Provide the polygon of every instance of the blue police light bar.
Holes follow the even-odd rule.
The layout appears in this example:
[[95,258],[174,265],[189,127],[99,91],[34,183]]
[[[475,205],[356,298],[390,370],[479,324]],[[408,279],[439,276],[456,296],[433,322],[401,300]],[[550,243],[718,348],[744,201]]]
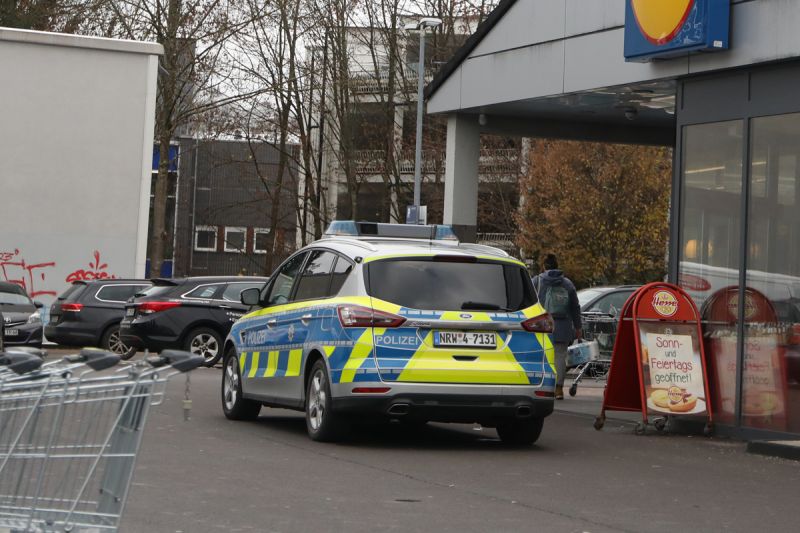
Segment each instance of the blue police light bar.
[[373,237],[397,238],[459,241],[449,225],[421,225],[347,221],[332,221],[324,235],[331,236]]

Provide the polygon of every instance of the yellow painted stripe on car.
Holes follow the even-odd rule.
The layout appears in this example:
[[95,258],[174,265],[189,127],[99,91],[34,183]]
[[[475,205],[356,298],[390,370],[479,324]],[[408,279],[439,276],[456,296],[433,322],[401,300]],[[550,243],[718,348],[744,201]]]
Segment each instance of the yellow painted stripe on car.
[[[364,332],[358,339],[355,344],[347,361],[344,366],[340,380],[341,383],[348,383],[353,381],[356,372],[368,356],[369,358],[373,348],[373,328],[366,328]],[[385,332],[385,328],[380,328],[375,330],[375,334],[380,335]]]
[[251,364],[249,372],[247,377],[251,378],[255,377],[258,370],[260,354],[260,352],[253,352],[251,356]]
[[[456,352],[450,350],[431,348],[433,332],[429,332],[422,344],[408,362],[397,381],[404,382],[464,383],[485,384],[517,384],[521,385],[530,383],[525,371],[508,347],[492,351],[476,349],[460,349]],[[466,355],[477,356],[475,361],[459,361],[453,358],[454,355]]]
[[325,353],[326,357],[330,357],[334,351],[336,347],[334,346],[323,346],[323,349]]
[[279,352],[275,351],[269,351],[268,354],[267,365],[264,373],[264,377],[269,378],[274,377],[277,371]]
[[[446,311],[441,316],[441,320],[456,321],[464,321],[468,322],[470,321],[491,322],[492,320],[488,313],[483,312],[459,311]],[[465,319],[460,315],[467,314],[471,315],[471,318]]]
[[287,377],[298,376],[300,375],[300,371],[302,359],[302,349],[294,349],[289,352],[289,356],[286,375]]
[[530,307],[523,309],[522,312],[526,318],[532,318],[546,313],[546,311],[541,304],[538,303]]
[[244,372],[246,361],[246,359],[248,355],[245,351],[240,353],[239,362],[239,370],[241,376]]
[[[286,313],[290,311],[295,311],[299,309],[308,309],[316,307],[331,307],[335,305],[347,304],[360,305],[367,307],[371,306],[382,311],[387,311],[392,312],[391,309],[400,309],[400,305],[395,305],[388,302],[367,296],[343,296],[339,298],[326,298],[319,300],[306,300],[280,305],[275,305],[256,310],[243,316],[242,319],[256,318],[262,316],[267,316],[279,313]],[[376,306],[376,302],[378,306],[384,305],[390,307],[386,309]]]
[[554,347],[550,335],[542,333],[537,333],[536,335],[537,339],[544,350],[546,360],[555,374],[556,371],[554,351]]

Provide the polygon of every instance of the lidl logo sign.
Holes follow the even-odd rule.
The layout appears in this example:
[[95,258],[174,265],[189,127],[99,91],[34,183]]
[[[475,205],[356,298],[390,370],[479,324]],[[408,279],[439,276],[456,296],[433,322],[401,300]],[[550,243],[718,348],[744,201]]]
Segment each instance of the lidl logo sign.
[[720,50],[728,49],[729,43],[730,0],[626,0],[625,45],[625,58],[629,61],[648,61],[653,59],[675,57],[690,52]]

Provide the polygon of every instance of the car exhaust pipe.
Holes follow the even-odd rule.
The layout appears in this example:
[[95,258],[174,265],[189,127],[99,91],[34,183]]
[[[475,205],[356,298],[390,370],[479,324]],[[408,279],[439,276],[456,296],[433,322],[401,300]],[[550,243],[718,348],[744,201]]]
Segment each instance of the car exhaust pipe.
[[409,405],[405,403],[399,403],[389,406],[388,413],[392,415],[399,416],[407,415],[409,411]]
[[526,418],[531,416],[532,415],[532,411],[531,407],[526,405],[521,405],[523,406],[518,406],[516,409],[516,417],[519,418]]

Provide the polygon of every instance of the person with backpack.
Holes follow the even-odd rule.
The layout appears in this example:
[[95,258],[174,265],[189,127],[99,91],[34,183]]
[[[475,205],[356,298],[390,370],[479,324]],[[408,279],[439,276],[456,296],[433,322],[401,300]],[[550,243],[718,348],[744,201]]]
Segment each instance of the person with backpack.
[[555,254],[547,254],[543,262],[544,271],[533,278],[533,284],[538,294],[539,301],[551,316],[554,322],[554,330],[552,336],[555,354],[557,380],[556,384],[555,399],[564,399],[563,388],[566,371],[567,348],[574,340],[582,338],[582,327],[580,307],[575,286],[558,267],[558,262]]

